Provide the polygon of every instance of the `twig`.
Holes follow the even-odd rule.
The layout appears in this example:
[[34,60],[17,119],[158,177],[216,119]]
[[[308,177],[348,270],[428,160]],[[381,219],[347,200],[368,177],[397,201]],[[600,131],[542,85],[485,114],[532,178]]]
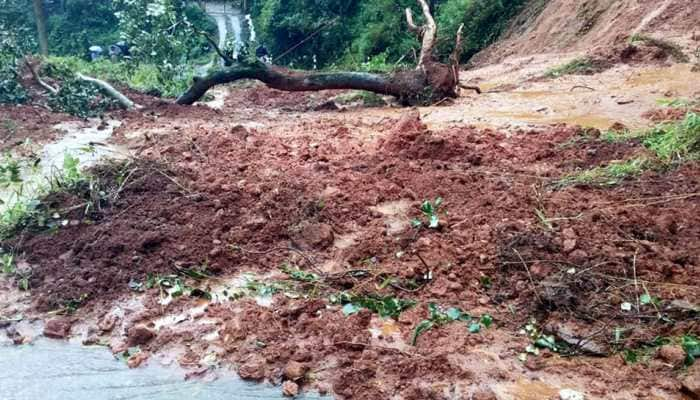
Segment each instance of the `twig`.
[[636,259],[638,251],[639,250],[635,250],[635,252],[633,256],[633,263],[632,261],[634,283],[636,300],[637,313],[639,314],[640,310],[640,300],[639,296],[638,285],[636,269]]
[[51,94],[55,95],[57,94],[59,90],[58,89],[53,87],[41,79],[34,67],[29,61],[28,59],[25,59],[25,63],[32,75],[36,82],[46,90],[50,92]]
[[543,302],[538,292],[537,287],[527,264],[523,258],[520,254],[517,249],[513,248],[512,249],[517,256],[521,261],[526,271],[534,292],[539,302],[539,303],[543,304]]
[[336,347],[340,345],[358,346],[365,347],[369,347],[384,350],[397,352],[408,357],[420,357],[420,355],[408,353],[402,350],[395,348],[376,345],[365,343],[346,341],[340,341],[334,342],[331,346]]
[[596,91],[597,90],[588,86],[582,85],[575,85],[569,90],[572,91],[573,91],[578,88],[588,89],[592,91]]

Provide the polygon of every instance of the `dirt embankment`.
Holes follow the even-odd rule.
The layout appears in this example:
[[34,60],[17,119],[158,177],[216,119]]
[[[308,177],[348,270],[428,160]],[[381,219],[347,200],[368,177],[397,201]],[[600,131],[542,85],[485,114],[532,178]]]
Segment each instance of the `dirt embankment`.
[[669,41],[679,45],[686,54],[692,57],[700,46],[697,24],[700,19],[700,8],[695,0],[532,0],[512,23],[501,39],[475,57],[474,64],[498,63],[508,57],[548,53],[567,53],[584,52],[600,47],[604,49],[624,42],[633,35],[642,34]]

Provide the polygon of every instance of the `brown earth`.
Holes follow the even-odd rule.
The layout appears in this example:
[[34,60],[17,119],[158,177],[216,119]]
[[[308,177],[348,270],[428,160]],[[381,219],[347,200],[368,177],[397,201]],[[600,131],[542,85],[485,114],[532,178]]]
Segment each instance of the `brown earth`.
[[535,54],[549,54],[596,51],[616,46],[624,46],[628,38],[636,34],[648,35],[675,43],[688,55],[694,54],[700,45],[696,34],[697,24],[700,19],[700,9],[694,0],[552,0],[531,0],[498,42],[483,51],[472,61],[476,64],[485,64],[501,62],[508,57],[520,57]]
[[[71,223],[54,233],[25,234],[12,245],[31,268],[31,302],[39,311],[62,310],[78,301],[77,328],[91,342],[107,337],[116,353],[137,342],[152,357],[173,357],[194,376],[208,372],[208,357],[237,366],[240,376],[280,383],[288,378],[305,388],[331,392],[338,398],[444,399],[470,393],[476,398],[498,398],[574,388],[593,398],[635,398],[651,392],[662,398],[678,398],[683,375],[676,365],[652,356],[648,365],[626,365],[619,356],[567,358],[547,350],[522,364],[517,358],[530,341],[517,332],[533,317],[542,328],[573,345],[563,353],[608,354],[621,347],[636,347],[660,336],[676,337],[688,333],[700,334],[696,315],[683,305],[700,297],[697,281],[700,249],[700,164],[690,163],[665,173],[651,172],[612,188],[584,187],[554,188],[554,180],[570,172],[626,158],[644,151],[639,145],[575,140],[594,131],[562,125],[506,131],[459,125],[437,129],[425,125],[419,111],[404,110],[379,118],[338,111],[306,112],[337,93],[291,94],[256,87],[234,89],[225,101],[225,111],[154,103],[140,113],[120,113],[116,140],[137,153],[138,162],[96,170],[103,182],[121,182],[117,199],[85,217],[77,208],[61,215]],[[146,282],[149,274],[164,275],[203,265],[213,278],[197,285],[206,291],[246,271],[293,288],[294,299],[278,292],[271,308],[247,298],[234,301],[181,298],[162,306],[157,288],[130,295],[130,287]],[[396,320],[379,318],[366,310],[347,317],[327,297],[340,291],[397,296],[419,302]],[[464,323],[454,323],[425,332],[414,347],[409,344],[414,327],[427,316],[428,302],[463,308],[473,314],[492,313],[497,323],[478,334],[469,334]],[[445,201],[440,230],[411,228],[407,221],[420,216],[419,203],[441,196]],[[320,283],[295,283],[279,270],[285,263],[320,276]],[[658,309],[635,305],[646,291],[663,300]],[[51,198],[53,208],[64,209],[83,200],[67,196]],[[618,344],[610,341],[615,327],[623,332]],[[621,311],[622,302],[635,304],[633,312]],[[114,317],[115,305],[127,313]],[[545,224],[534,210],[550,219]]]

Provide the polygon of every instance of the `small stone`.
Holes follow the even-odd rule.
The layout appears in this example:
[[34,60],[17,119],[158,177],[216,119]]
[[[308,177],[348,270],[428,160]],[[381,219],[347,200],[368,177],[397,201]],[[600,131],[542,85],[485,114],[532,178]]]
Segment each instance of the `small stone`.
[[119,318],[115,315],[111,313],[110,313],[108,314],[107,314],[100,320],[98,324],[98,328],[103,332],[107,332],[111,331],[115,327],[116,323]]
[[285,377],[290,380],[296,381],[303,377],[307,371],[307,367],[302,363],[295,361],[289,361],[285,367],[283,372]]
[[282,386],[282,391],[284,396],[290,397],[294,397],[298,395],[299,393],[299,388],[298,384],[292,381],[285,381]]
[[148,354],[144,352],[139,352],[135,354],[128,358],[127,362],[127,366],[132,369],[137,368],[143,364],[148,358]]
[[44,336],[49,338],[56,339],[63,339],[67,338],[70,334],[71,324],[72,326],[72,322],[69,318],[58,317],[50,320],[46,322],[43,333]]
[[562,400],[585,400],[585,396],[583,393],[570,389],[562,389],[559,393],[559,398]]
[[685,352],[680,345],[665,345],[660,347],[657,354],[659,358],[674,366],[680,366],[684,363],[686,356]]
[[461,283],[454,281],[452,281],[448,283],[448,288],[452,291],[459,291],[463,290],[463,286]]
[[577,242],[575,239],[568,239],[563,241],[563,248],[564,252],[568,253],[573,251],[576,248]]
[[129,347],[141,346],[146,344],[150,341],[155,337],[155,332],[145,326],[139,325],[130,328],[127,333]]

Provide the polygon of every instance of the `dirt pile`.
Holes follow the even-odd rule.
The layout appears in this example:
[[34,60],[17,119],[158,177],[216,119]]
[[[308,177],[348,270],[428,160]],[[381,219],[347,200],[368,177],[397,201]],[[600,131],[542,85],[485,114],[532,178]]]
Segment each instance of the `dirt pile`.
[[[554,0],[550,1],[532,0],[512,23],[510,27],[499,41],[476,56],[474,60],[475,64],[495,63],[512,56],[525,56],[533,54],[575,52],[584,53],[596,48],[607,48],[625,45],[626,40],[635,35],[643,35],[676,43],[685,54],[692,55],[700,45],[694,32],[700,16],[700,10],[694,0],[637,1],[633,0]],[[638,52],[652,56],[634,56],[640,59],[658,60],[659,50],[640,48]],[[631,57],[628,53],[623,59]]]

